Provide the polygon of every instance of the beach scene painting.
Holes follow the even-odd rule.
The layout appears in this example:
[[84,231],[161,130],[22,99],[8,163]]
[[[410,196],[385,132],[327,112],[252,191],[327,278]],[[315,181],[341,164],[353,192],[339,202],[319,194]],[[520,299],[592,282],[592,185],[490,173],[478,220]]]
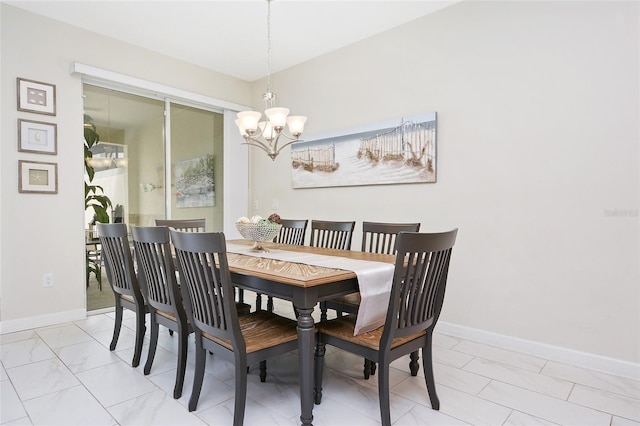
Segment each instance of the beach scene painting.
[[293,188],[314,188],[321,187],[421,183],[436,183],[436,112],[431,112],[423,115],[393,120],[333,134],[322,135],[311,140],[293,144],[291,149],[292,181]]
[[176,207],[181,208],[215,206],[214,175],[214,155],[205,155],[207,156],[175,163],[175,170],[176,202]]

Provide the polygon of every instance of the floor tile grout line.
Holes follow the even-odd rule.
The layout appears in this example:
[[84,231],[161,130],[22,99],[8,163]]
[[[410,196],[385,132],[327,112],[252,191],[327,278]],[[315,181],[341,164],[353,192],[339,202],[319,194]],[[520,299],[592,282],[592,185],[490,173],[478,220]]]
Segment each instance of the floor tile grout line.
[[[503,382],[496,380],[498,382],[512,386],[517,387],[526,391],[534,392],[547,397],[555,399],[559,401],[564,402],[571,405],[584,408],[602,413],[611,417],[610,424],[614,415],[621,418],[628,419],[628,418],[619,415],[581,404],[573,401],[565,400],[553,397],[548,395],[533,391],[529,389],[519,387],[519,386]],[[546,418],[540,416],[532,413],[528,413],[524,411],[520,411],[524,413],[532,416],[541,418],[552,423],[555,423],[552,419]],[[478,395],[478,397],[486,401],[491,402],[495,404],[502,405],[500,404],[482,397],[483,396]],[[506,407],[510,409],[515,410],[511,407]],[[630,420],[635,422],[637,420],[629,419]]]
[[[478,393],[478,394],[484,390],[493,381],[520,388],[521,389],[537,393],[542,395],[561,400],[563,400],[552,395],[551,395],[531,389],[490,376],[468,370],[463,367],[458,368],[453,366],[452,368],[462,371],[466,373],[471,374],[488,379],[490,382],[485,385]],[[481,359],[493,363],[497,364],[502,367],[513,369],[517,369],[521,370],[526,373],[539,374],[534,372],[530,370],[523,369],[506,364],[504,364],[494,360],[488,360],[488,359],[476,356],[474,359]],[[561,379],[557,379],[569,384],[575,385],[575,383],[565,380]],[[444,364],[437,361],[433,361],[442,365],[446,365],[450,367],[450,365]],[[470,395],[474,395],[474,394],[464,391],[460,391]],[[548,377],[547,375],[542,377]]]
[[577,382],[573,384],[576,386],[585,388],[601,392],[618,397],[620,397],[638,402],[638,403],[640,407],[640,394],[638,398],[633,397],[626,394],[622,394],[590,385]]
[[[10,384],[12,386],[13,390],[17,397],[24,412],[29,420],[32,425],[34,423],[33,422],[28,412],[24,403],[25,401],[20,397],[11,378],[7,373],[7,380]],[[21,417],[21,418],[12,420],[15,421],[19,420],[25,417]],[[7,369],[5,367],[5,372],[7,372]],[[4,364],[3,367],[4,369]]]
[[[627,393],[618,392],[603,388],[583,381],[579,381],[571,380],[546,373],[541,373],[543,376],[566,381],[570,382],[576,385],[598,390],[612,394],[640,401],[640,387],[639,390],[638,397],[629,396]],[[577,366],[570,364],[563,363],[559,363],[559,364],[582,369],[587,371],[591,373],[596,373],[601,374],[614,380],[620,379],[624,381],[630,380],[634,381],[636,380],[625,377],[617,376],[609,374],[595,370],[591,370],[587,368]]]
[[[602,392],[619,397],[624,397],[623,395],[620,395],[597,388],[590,387],[580,384],[574,383],[574,387],[568,397],[567,402],[576,405],[598,411],[611,416],[611,423],[613,420],[613,416],[619,417],[625,419],[635,422],[639,422],[639,420],[630,418],[625,416],[626,415],[611,413],[600,409],[585,405],[581,403],[574,401],[570,401],[569,399],[573,390],[576,386],[580,386]],[[626,397],[628,399],[632,399],[639,402],[637,399],[631,398]]]
[[[513,414],[516,410],[512,408],[511,409],[511,410],[505,419],[502,423],[502,426],[506,425],[509,420]],[[509,406],[508,408],[510,408]]]

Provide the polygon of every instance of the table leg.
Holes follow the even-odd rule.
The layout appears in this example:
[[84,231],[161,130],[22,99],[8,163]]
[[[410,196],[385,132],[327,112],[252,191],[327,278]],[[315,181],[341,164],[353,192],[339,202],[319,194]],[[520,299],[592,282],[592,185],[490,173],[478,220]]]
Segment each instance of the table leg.
[[315,339],[314,321],[311,315],[313,311],[313,307],[309,308],[297,308],[298,314],[298,325],[297,329],[298,335],[298,348],[300,372],[301,421],[303,425],[312,425],[313,416],[312,412],[313,406],[313,390],[314,386],[313,375],[313,362]]

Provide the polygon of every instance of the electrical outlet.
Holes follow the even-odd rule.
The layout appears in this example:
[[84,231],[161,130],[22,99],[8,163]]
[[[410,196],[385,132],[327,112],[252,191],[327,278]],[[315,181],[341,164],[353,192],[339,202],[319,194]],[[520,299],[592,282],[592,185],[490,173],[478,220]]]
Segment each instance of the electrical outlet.
[[254,200],[253,204],[253,208],[254,210],[258,210],[259,208],[259,204],[258,200]]
[[271,209],[275,211],[278,210],[279,206],[279,200],[277,199],[272,199],[271,205]]
[[54,283],[54,277],[52,273],[46,273],[44,274],[43,275],[43,287],[53,287]]

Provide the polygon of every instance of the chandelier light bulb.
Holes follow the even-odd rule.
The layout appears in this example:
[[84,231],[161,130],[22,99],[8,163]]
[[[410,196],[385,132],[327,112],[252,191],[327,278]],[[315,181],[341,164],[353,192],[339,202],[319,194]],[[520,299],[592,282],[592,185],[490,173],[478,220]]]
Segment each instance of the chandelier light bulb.
[[267,117],[271,125],[275,128],[284,128],[287,122],[287,117],[289,113],[289,108],[277,107],[275,108],[270,108],[265,110],[265,114]]
[[305,116],[291,116],[286,119],[288,125],[289,133],[295,137],[299,137],[303,133],[304,129],[304,124],[306,123],[307,117]]
[[262,137],[269,142],[271,142],[275,137],[276,130],[275,132],[274,127],[269,121],[262,121],[258,123],[261,130]]
[[243,137],[247,136],[246,130],[245,129],[242,125],[242,123],[240,119],[237,119],[234,121],[238,128],[240,132],[240,133]]
[[258,122],[262,115],[260,112],[254,111],[244,111],[237,114],[239,122],[240,123],[236,123],[241,130],[241,132],[249,134],[255,132],[258,127]]

